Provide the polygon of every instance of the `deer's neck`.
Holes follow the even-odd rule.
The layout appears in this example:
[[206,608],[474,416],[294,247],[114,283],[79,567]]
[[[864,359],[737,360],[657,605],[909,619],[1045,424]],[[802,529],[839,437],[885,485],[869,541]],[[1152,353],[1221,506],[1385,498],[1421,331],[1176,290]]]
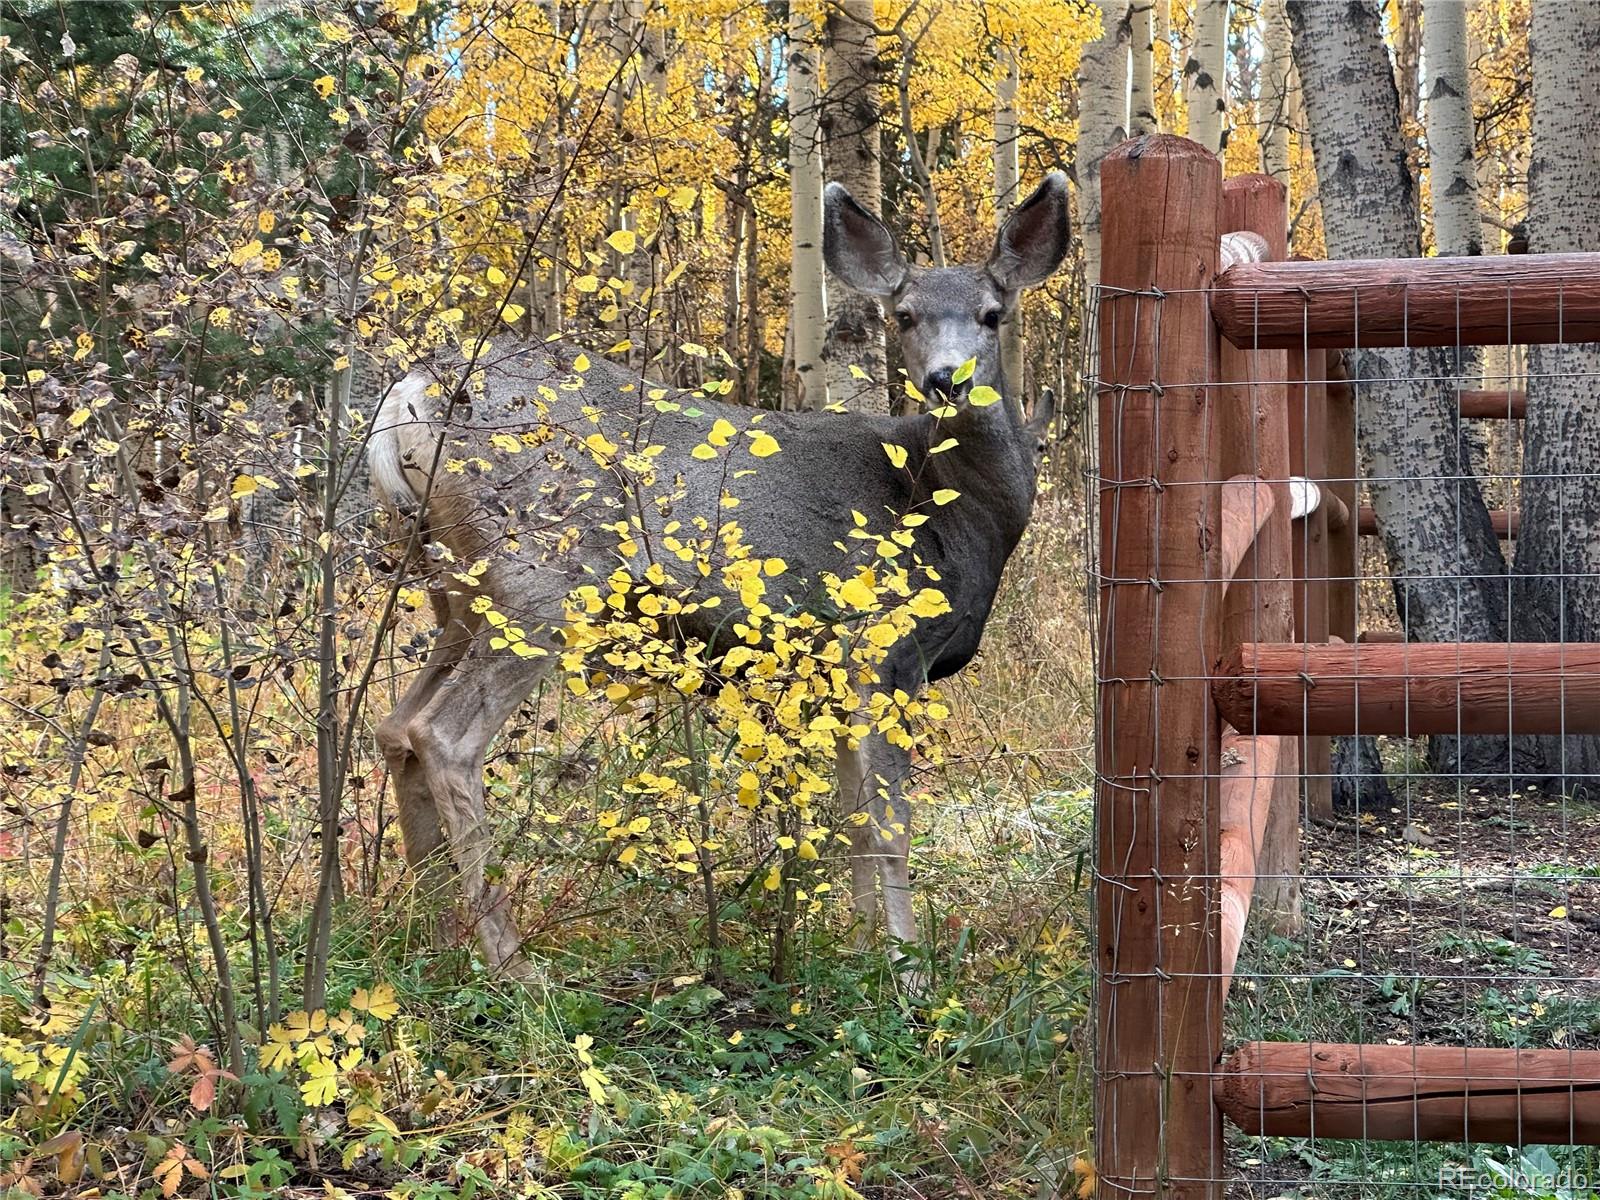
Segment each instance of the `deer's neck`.
[[951,437],[957,444],[946,452],[928,456],[929,476],[939,481],[936,486],[954,488],[979,506],[1004,545],[1004,554],[1008,554],[1031,515],[1036,481],[1035,456],[1031,439],[1013,411],[1005,381],[1002,377],[988,383],[1000,393],[1000,401],[980,408],[964,403],[955,414],[936,420],[930,417],[930,449]]

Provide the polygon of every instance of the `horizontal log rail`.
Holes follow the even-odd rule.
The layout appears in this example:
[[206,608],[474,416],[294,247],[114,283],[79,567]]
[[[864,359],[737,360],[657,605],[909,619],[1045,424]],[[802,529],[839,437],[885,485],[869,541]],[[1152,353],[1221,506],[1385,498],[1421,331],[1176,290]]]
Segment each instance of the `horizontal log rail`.
[[1525,390],[1485,390],[1469,389],[1458,392],[1459,413],[1462,417],[1496,419],[1520,419],[1526,417],[1527,397]]
[[[1517,538],[1520,528],[1520,513],[1499,509],[1494,509],[1489,512],[1491,523],[1498,538],[1504,540]],[[1361,505],[1358,511],[1358,533],[1364,536],[1376,536],[1379,532],[1379,524],[1374,507],[1370,505]]]
[[1212,690],[1223,719],[1242,733],[1294,735],[1393,734],[1600,733],[1600,643],[1430,643],[1364,644],[1245,643],[1224,658]]
[[1232,1123],[1251,1135],[1412,1141],[1419,1140],[1590,1145],[1600,1144],[1600,1051],[1343,1044],[1248,1043],[1224,1061],[1212,1087],[1215,1104]]
[[1220,274],[1212,288],[1211,308],[1218,327],[1231,343],[1243,349],[1493,345],[1600,341],[1600,253],[1383,260],[1241,263]]
[[1396,630],[1362,630],[1358,637],[1358,641],[1365,644],[1396,644],[1403,643],[1408,640],[1404,632]]

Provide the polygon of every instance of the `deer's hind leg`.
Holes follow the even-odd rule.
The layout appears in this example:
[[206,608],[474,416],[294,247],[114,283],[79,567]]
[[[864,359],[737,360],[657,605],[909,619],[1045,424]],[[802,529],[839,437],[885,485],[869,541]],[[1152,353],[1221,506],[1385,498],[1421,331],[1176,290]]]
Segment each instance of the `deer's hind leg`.
[[489,644],[498,632],[487,624],[476,624],[470,645],[408,724],[409,741],[420,763],[433,804],[442,823],[465,902],[467,917],[479,938],[490,966],[519,976],[528,970],[520,955],[520,938],[509,911],[509,895],[504,886],[487,879],[493,859],[492,835],[485,814],[483,776],[486,752],[495,735],[555,662],[553,631],[559,624],[561,600],[570,585],[554,571],[520,570],[516,605],[497,599],[496,607],[526,631],[527,648],[543,652],[524,657],[510,648],[495,649]]
[[[421,897],[429,907],[450,904],[450,890],[453,874],[438,813],[424,773],[411,745],[409,726],[434,695],[443,680],[466,653],[472,637],[464,599],[435,592],[430,594],[440,634],[427,658],[391,713],[377,726],[376,737],[394,787],[405,855]],[[440,927],[436,941],[444,942],[451,931]]]

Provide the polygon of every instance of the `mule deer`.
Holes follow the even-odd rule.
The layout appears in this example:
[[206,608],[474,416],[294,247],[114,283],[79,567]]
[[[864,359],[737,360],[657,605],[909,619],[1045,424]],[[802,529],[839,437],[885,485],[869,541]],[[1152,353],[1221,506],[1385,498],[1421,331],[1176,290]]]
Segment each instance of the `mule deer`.
[[[1000,365],[999,325],[1022,291],[1053,274],[1069,249],[1067,187],[1054,173],[1005,221],[983,267],[930,269],[908,266],[888,229],[835,183],[825,191],[824,254],[838,280],[891,305],[908,376],[942,411],[897,417],[835,412],[765,413],[695,397],[673,412],[645,398],[663,393],[615,365],[597,361],[575,372],[575,350],[549,345],[496,346],[486,362],[410,375],[390,390],[374,417],[367,453],[376,490],[419,548],[440,632],[427,662],[376,734],[394,783],[407,860],[430,885],[445,881],[452,863],[489,963],[498,969],[524,969],[504,889],[488,879],[492,848],[484,810],[483,761],[492,738],[550,668],[554,655],[525,657],[491,648],[495,632],[472,602],[484,595],[545,651],[557,647],[565,599],[577,585],[605,580],[624,560],[643,584],[648,555],[621,560],[613,530],[619,518],[636,521],[643,540],[660,539],[669,523],[702,513],[716,529],[723,492],[733,492],[747,545],[786,564],[777,589],[799,603],[814,589],[819,572],[842,567],[838,538],[852,526],[851,512],[904,514],[943,488],[962,494],[918,530],[917,550],[940,574],[950,612],[924,621],[889,650],[877,687],[910,693],[963,667],[975,654],[1004,566],[1028,522],[1035,491],[1040,431],[1012,411]],[[892,952],[916,937],[907,866],[912,818],[902,794],[909,755],[874,733],[838,750],[837,780],[849,823],[852,902],[862,930],[874,926],[879,880]],[[577,444],[598,432],[614,447],[662,447],[655,468],[674,479],[677,494],[669,506],[641,499],[620,472],[599,471]],[[742,434],[758,422],[782,449],[744,473],[690,455],[720,418]],[[725,609],[682,619],[679,632],[716,652],[731,622]],[[489,472],[474,470],[507,435],[538,444],[538,453],[506,456]],[[451,588],[449,563],[480,563],[474,589]],[[979,384],[1000,392],[1001,402],[974,406],[969,392]],[[903,467],[887,460],[883,442],[907,449]],[[934,446],[953,437],[956,446],[936,455]]]

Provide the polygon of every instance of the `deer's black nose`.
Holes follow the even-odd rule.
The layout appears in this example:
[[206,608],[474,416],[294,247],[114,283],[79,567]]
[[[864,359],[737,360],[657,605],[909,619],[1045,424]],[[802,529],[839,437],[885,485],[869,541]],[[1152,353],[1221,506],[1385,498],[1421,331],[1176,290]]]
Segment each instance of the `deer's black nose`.
[[936,393],[948,396],[953,396],[957,390],[953,380],[954,368],[943,368],[927,373],[924,382],[924,392],[931,395]]

